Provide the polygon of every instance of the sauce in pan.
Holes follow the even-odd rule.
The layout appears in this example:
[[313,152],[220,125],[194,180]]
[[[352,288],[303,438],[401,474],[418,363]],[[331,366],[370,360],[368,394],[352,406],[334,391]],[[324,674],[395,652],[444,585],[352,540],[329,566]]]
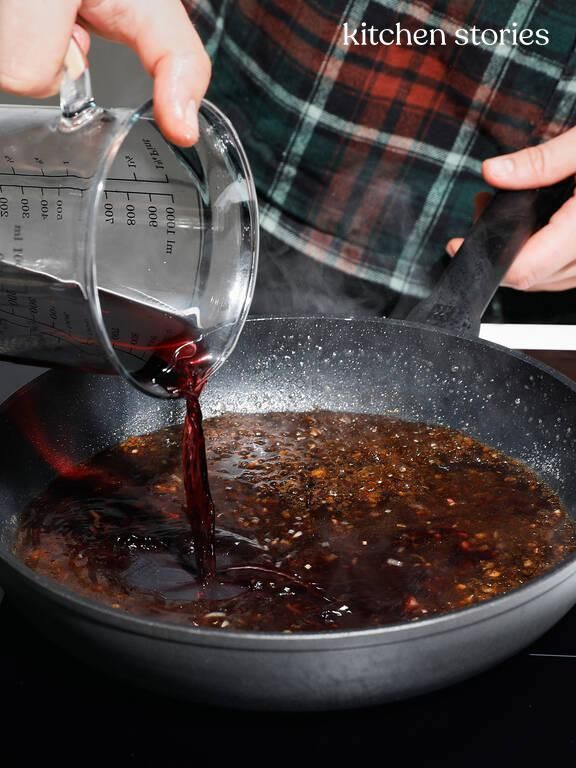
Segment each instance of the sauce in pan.
[[171,427],[146,436],[133,437],[54,481],[25,511],[15,550],[28,566],[80,594],[131,614],[194,626],[247,630],[292,632],[373,627],[419,619],[465,607],[516,588],[565,559],[576,547],[575,528],[556,496],[523,465],[465,435],[443,427],[404,422],[381,416],[318,411],[305,413],[229,414],[205,420],[210,487],[216,511],[216,575],[209,579],[199,577],[193,541],[210,555],[210,536],[202,541],[186,521],[184,486],[180,461],[182,427]]

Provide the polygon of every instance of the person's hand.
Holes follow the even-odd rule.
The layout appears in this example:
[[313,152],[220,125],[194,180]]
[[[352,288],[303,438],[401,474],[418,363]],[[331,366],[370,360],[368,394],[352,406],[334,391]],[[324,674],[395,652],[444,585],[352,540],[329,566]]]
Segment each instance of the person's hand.
[[0,0],[0,90],[32,97],[45,97],[58,92],[66,52],[73,35],[86,54],[89,47],[88,29],[114,41],[128,45],[137,52],[145,68],[154,79],[154,110],[159,126],[168,140],[186,147],[198,139],[198,108],[208,86],[211,72],[210,60],[180,0]]
[[[520,252],[503,280],[502,285],[525,291],[560,291],[576,288],[576,195],[561,207],[546,226],[530,238]],[[495,187],[506,189],[527,189],[550,185],[576,173],[576,127],[543,144],[485,161],[483,165],[483,175],[486,181]],[[448,253],[453,257],[461,244],[463,239],[452,239],[447,246]]]

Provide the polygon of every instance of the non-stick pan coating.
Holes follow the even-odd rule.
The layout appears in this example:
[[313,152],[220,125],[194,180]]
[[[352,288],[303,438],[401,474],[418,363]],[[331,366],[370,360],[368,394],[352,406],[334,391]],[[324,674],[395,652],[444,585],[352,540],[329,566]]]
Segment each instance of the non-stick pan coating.
[[[576,602],[576,562],[574,558],[512,593],[458,612],[422,621],[372,630],[298,635],[242,633],[189,628],[129,617],[83,600],[23,567],[10,553],[21,509],[50,481],[61,461],[80,461],[130,435],[148,432],[182,419],[181,404],[152,399],[138,393],[117,377],[95,377],[52,371],[16,395],[0,412],[0,433],[4,450],[0,471],[0,579],[13,601],[48,633],[73,652],[124,677],[165,692],[232,706],[293,709],[346,707],[409,696],[454,682],[492,665],[524,647],[550,627]],[[567,379],[526,358],[490,344],[392,320],[250,320],[231,359],[211,380],[202,399],[206,417],[225,411],[305,410],[318,408],[392,414],[402,418],[439,423],[459,429],[529,464],[562,498],[573,516],[576,512],[575,450],[576,388]]]

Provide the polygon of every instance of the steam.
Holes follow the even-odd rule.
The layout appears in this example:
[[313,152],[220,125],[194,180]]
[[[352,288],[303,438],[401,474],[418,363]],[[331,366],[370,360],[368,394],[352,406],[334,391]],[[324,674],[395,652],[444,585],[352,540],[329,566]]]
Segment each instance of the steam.
[[401,296],[380,284],[359,278],[327,264],[317,261],[285,244],[267,233],[263,233],[256,288],[250,314],[254,317],[337,317],[360,318],[389,316],[404,317],[417,300],[413,297]]

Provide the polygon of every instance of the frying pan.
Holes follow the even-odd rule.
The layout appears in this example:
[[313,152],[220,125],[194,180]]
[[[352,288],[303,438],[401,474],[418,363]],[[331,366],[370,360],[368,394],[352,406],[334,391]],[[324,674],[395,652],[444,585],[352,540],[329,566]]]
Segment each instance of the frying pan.
[[[148,398],[117,377],[96,377],[68,371],[48,373],[12,397],[0,410],[0,435],[4,451],[0,469],[0,579],[14,604],[42,630],[72,652],[114,674],[161,692],[227,706],[293,710],[343,708],[406,697],[453,683],[501,661],[536,639],[576,603],[576,555],[512,592],[477,605],[424,620],[367,630],[299,634],[257,633],[191,628],[125,615],[86,600],[28,569],[11,553],[19,518],[25,505],[48,484],[63,461],[81,461],[131,435],[149,432],[183,420],[182,404]],[[565,183],[542,191],[499,194],[468,237],[461,253],[450,265],[430,298],[416,308],[410,320],[268,319],[248,321],[234,355],[212,378],[202,398],[206,417],[226,411],[249,412],[321,409],[393,414],[404,419],[440,423],[462,431],[530,465],[561,497],[569,512],[576,517],[575,441],[576,386],[565,377],[523,355],[473,337],[483,311],[515,253],[532,231],[543,225],[572,189]]]

